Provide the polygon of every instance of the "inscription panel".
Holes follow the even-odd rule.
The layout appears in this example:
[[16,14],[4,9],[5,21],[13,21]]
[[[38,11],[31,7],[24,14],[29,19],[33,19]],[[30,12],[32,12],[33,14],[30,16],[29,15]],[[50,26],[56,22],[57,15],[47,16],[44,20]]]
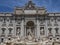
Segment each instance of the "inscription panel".
[[36,10],[25,10],[24,13],[27,14],[36,14]]

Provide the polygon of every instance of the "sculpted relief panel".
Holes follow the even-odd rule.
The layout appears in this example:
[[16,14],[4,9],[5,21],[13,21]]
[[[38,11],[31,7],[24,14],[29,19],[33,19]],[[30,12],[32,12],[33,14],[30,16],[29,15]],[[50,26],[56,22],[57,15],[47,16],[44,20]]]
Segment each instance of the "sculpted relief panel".
[[23,14],[23,11],[21,10],[15,10],[15,13],[19,15],[19,14]]
[[46,10],[38,10],[38,14],[45,14],[46,12]]

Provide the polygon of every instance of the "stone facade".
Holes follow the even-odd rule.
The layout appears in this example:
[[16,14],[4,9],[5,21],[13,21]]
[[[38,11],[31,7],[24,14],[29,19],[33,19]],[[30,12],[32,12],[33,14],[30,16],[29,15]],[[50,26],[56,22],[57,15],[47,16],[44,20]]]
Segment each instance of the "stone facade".
[[[45,42],[43,40],[45,39],[51,41],[51,42],[58,41],[60,42],[60,13],[48,13],[44,7],[38,7],[34,5],[36,4],[32,3],[32,1],[30,1],[23,7],[15,7],[15,8],[14,12],[10,13],[0,13],[0,43],[4,43],[8,40],[18,39],[16,38],[19,37],[19,39],[24,40],[28,37],[29,42],[31,39],[32,37],[33,39],[31,40],[36,39],[37,42],[41,41]],[[47,43],[46,45],[48,45]]]

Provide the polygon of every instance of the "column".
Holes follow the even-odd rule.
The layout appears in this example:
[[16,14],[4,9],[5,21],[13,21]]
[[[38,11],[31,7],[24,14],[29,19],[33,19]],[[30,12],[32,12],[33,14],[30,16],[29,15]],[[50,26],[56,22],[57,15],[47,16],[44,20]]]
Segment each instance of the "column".
[[26,26],[25,24],[24,31],[24,35],[26,38]]
[[48,20],[45,20],[45,35],[47,38],[48,35],[48,31],[49,33],[48,28]]
[[40,28],[39,23],[40,25],[38,18],[37,20],[37,38],[41,37],[40,36]]
[[24,37],[24,19],[22,19],[21,26],[21,37]]

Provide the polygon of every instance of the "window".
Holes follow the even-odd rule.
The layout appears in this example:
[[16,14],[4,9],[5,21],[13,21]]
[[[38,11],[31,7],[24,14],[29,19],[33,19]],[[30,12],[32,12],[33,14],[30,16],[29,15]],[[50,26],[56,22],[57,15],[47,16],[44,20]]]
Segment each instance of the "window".
[[10,35],[13,29],[11,28],[7,29],[9,30],[9,33]]
[[54,26],[58,26],[57,20],[55,20]]
[[52,28],[48,28],[49,32],[50,34],[52,30]]
[[51,22],[52,21],[48,20],[48,26],[52,26]]
[[57,21],[60,21],[60,18],[58,16]]
[[3,28],[2,29],[2,34],[5,34],[5,30],[7,29]]
[[59,40],[59,38],[56,39]]
[[58,33],[58,29],[60,28],[55,28],[56,33]]
[[3,18],[1,16],[0,19],[1,23],[3,20]]
[[10,20],[10,23],[12,23],[12,20]]
[[17,23],[20,24],[20,22]]
[[12,22],[11,24],[10,22],[9,26],[13,26]]
[[6,26],[6,23],[3,23],[2,26]]
[[41,24],[44,24],[44,20],[43,21],[42,19]]
[[5,41],[3,40],[5,39],[1,38],[1,42]]
[[58,26],[57,22],[56,24],[55,22],[54,26]]
[[52,40],[52,38],[49,39]]
[[51,22],[53,22],[54,18],[52,16],[51,18]]
[[8,38],[8,40],[11,40],[11,38]]
[[6,23],[6,21],[4,17],[4,22],[2,23]]
[[10,19],[9,18],[8,16],[7,19],[8,23]]

